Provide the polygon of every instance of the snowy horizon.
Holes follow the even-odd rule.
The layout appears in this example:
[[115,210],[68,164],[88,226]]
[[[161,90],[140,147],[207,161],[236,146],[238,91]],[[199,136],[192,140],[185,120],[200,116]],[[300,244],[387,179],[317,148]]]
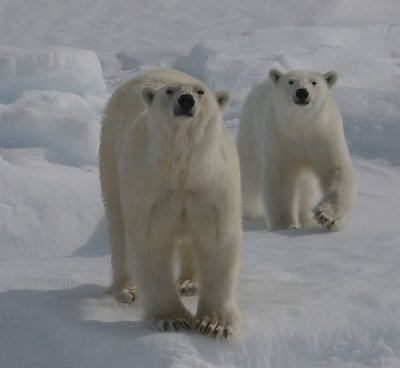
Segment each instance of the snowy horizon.
[[[80,2],[0,0],[0,368],[33,367],[200,367],[339,368],[400,367],[400,137],[400,3],[396,0],[312,0],[297,3],[291,0],[173,1],[84,0]],[[249,90],[266,78],[270,69],[308,69],[323,72],[336,69],[340,77],[333,93],[343,115],[344,127],[358,182],[358,199],[350,225],[343,232],[329,233],[318,228],[266,232],[264,224],[244,222],[243,254],[237,296],[244,318],[244,333],[239,343],[216,342],[194,333],[163,333],[150,330],[142,323],[140,302],[129,308],[117,305],[106,293],[111,277],[107,234],[99,187],[97,158],[99,125],[105,103],[116,86],[140,71],[159,67],[170,67],[182,70],[205,82],[213,90],[228,89],[233,99],[225,114],[226,123],[235,138],[242,104]],[[184,302],[192,311],[196,306],[196,297],[187,297]]]

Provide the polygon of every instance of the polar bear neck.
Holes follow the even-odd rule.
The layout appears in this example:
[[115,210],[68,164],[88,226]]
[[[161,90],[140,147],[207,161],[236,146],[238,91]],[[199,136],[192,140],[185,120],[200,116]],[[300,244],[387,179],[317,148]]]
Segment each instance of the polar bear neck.
[[158,174],[168,178],[170,186],[174,188],[181,188],[186,186],[190,186],[190,183],[196,181],[195,177],[204,171],[209,170],[211,157],[215,157],[215,152],[218,148],[218,141],[220,141],[221,129],[220,125],[214,123],[214,118],[207,122],[201,122],[197,121],[169,130],[168,134],[148,134],[152,139],[149,146],[150,159],[152,163],[153,168]]
[[318,125],[318,131],[324,130],[328,127],[331,114],[331,105],[325,102],[318,104],[320,105],[304,108],[300,107],[296,105],[290,106],[284,109],[278,107],[279,105],[275,103],[275,113],[278,124],[278,129],[287,137],[291,136],[296,137],[306,135],[315,131]]

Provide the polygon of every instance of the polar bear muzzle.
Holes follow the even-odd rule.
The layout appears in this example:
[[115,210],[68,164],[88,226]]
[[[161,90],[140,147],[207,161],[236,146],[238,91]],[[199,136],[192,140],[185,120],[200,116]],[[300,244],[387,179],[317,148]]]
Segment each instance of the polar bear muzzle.
[[294,102],[297,104],[302,105],[306,105],[310,103],[309,97],[309,93],[307,89],[305,88],[298,88],[295,93],[295,97]]
[[194,111],[195,101],[194,97],[190,94],[186,93],[187,94],[183,94],[178,98],[176,103],[174,107],[174,116],[182,116],[193,117],[194,115]]

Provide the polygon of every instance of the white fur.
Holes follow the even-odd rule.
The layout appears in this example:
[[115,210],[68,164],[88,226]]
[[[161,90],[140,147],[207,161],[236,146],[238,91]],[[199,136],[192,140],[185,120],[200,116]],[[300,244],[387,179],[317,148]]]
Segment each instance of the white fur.
[[[137,284],[144,307],[146,319],[154,326],[163,330],[178,329],[194,326],[202,333],[217,336],[235,334],[239,318],[234,296],[242,239],[241,224],[239,163],[235,146],[223,122],[222,113],[229,102],[229,95],[223,91],[215,95],[199,81],[179,71],[162,69],[142,73],[120,86],[109,101],[102,124],[100,151],[100,169],[101,183],[107,217],[112,257],[113,281],[112,290],[119,301],[132,301],[136,294],[133,279]],[[182,265],[179,280],[184,292],[195,289],[199,280],[199,301],[196,318],[182,304],[174,277],[174,253],[180,249]],[[177,101],[182,94],[190,94],[195,98],[194,116],[175,116]]]
[[[291,71],[284,74],[274,69],[269,72],[270,78],[254,88],[247,97],[242,110],[238,136],[238,150],[240,159],[242,179],[242,198],[244,206],[244,216],[251,219],[266,218],[270,229],[280,229],[313,225],[313,217],[320,224],[332,230],[340,230],[348,221],[355,198],[355,188],[353,168],[344,136],[340,111],[331,94],[331,89],[337,79],[335,71],[322,74],[312,71]],[[296,91],[301,88],[306,88],[309,93],[307,106],[297,104]],[[316,203],[317,187],[312,183],[310,173],[316,175],[322,195],[320,202]]]

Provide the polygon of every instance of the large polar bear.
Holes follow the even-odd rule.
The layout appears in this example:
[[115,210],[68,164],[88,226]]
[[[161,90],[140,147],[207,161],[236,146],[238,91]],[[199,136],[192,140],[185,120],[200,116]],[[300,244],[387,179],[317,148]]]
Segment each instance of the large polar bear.
[[[162,69],[143,73],[127,81],[119,87],[108,102],[101,128],[100,157],[100,175],[111,246],[113,278],[112,291],[117,300],[130,303],[135,297],[137,284],[143,304],[146,319],[152,326],[162,330],[178,330],[193,327],[203,334],[217,337],[234,335],[237,331],[239,316],[234,296],[242,242],[239,162],[235,145],[223,123],[222,114],[230,99],[228,93],[224,91],[213,94],[204,84],[184,73],[175,70]],[[199,299],[196,317],[192,316],[182,303],[174,276],[174,251],[179,251],[182,265],[179,281],[189,292],[199,280]]]
[[[243,210],[245,218],[256,219],[266,218],[270,229],[278,229],[311,226],[316,222],[332,231],[341,230],[348,220],[352,209],[355,196],[355,188],[353,168],[344,136],[340,111],[331,94],[331,89],[337,79],[337,73],[332,71],[324,74],[312,71],[291,71],[283,74],[273,68],[269,73],[269,79],[258,85],[251,91],[244,104],[241,116],[238,137],[238,147],[241,169]],[[322,198],[318,204],[315,198],[316,194],[315,175],[318,180]],[[314,179],[309,175],[310,171],[315,174]]]

